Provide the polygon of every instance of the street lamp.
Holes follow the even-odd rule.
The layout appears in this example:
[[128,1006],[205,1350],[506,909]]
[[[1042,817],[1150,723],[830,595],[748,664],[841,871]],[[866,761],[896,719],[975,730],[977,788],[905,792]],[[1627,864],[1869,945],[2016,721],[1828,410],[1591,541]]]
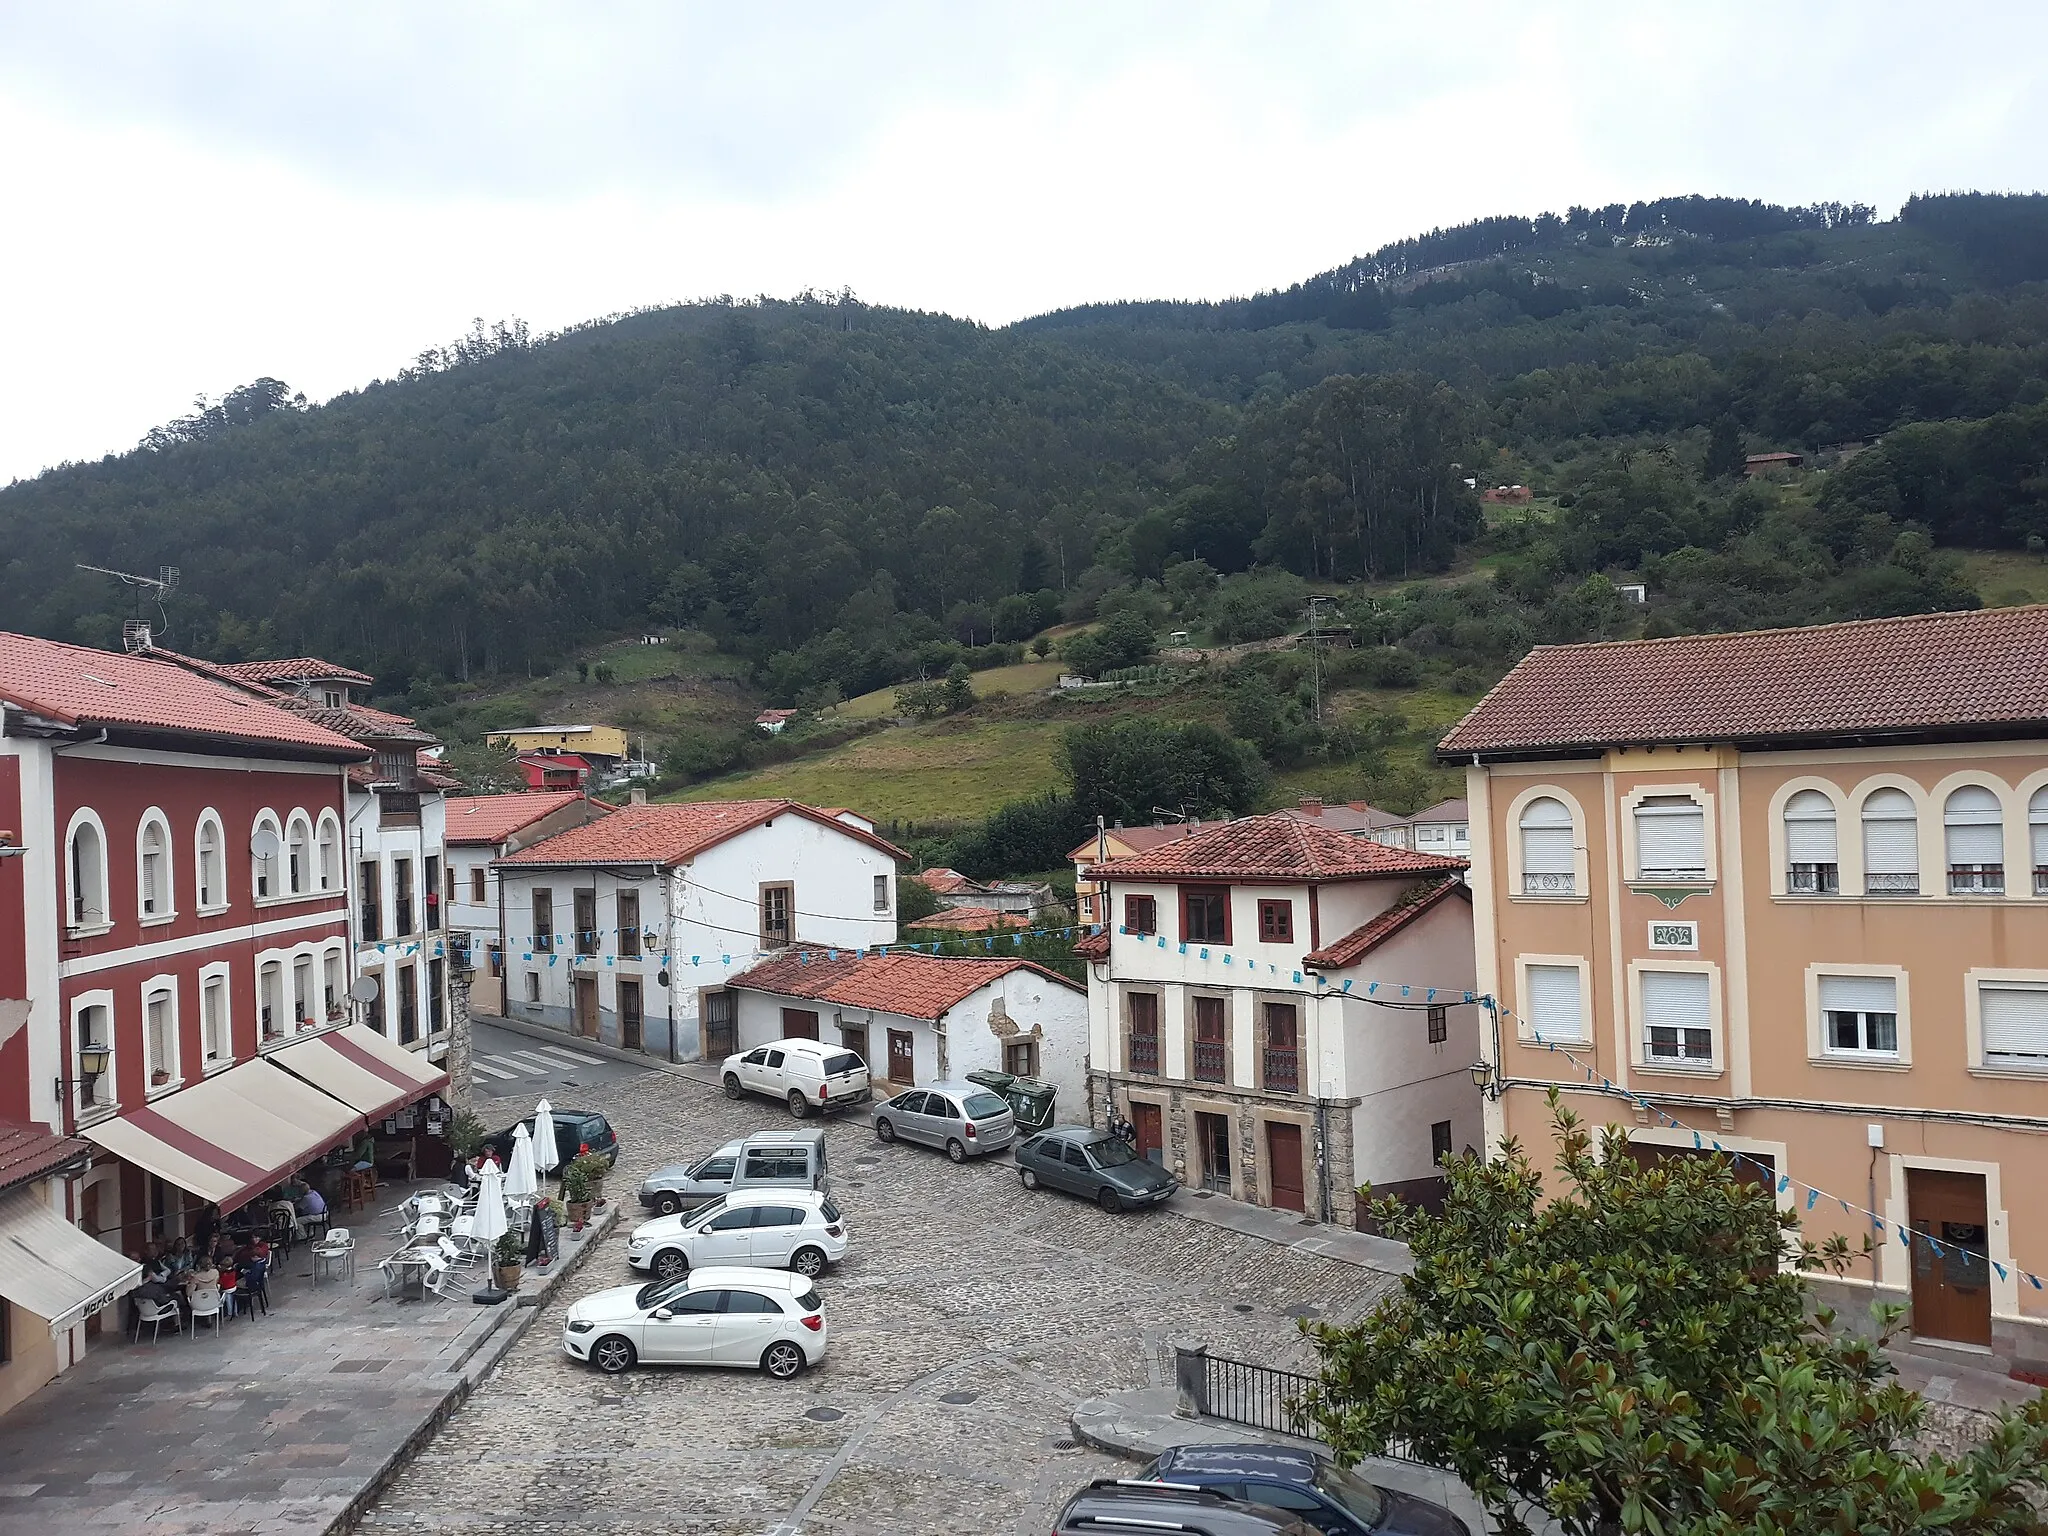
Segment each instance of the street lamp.
[[1474,1085],[1490,1100],[1498,1098],[1500,1093],[1497,1075],[1492,1063],[1485,1060],[1479,1060],[1470,1065],[1469,1072]]
[[65,1101],[67,1088],[80,1087],[89,1091],[98,1078],[106,1072],[111,1052],[109,1046],[88,1042],[78,1047],[78,1064],[79,1078],[74,1081],[59,1076],[55,1081],[55,1096],[60,1103]]

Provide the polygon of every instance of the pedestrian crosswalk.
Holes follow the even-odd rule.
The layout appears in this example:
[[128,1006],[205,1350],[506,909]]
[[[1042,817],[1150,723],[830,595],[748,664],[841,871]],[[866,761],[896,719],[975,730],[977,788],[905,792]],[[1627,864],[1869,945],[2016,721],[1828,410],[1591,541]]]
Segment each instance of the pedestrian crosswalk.
[[558,1073],[585,1065],[601,1065],[601,1058],[562,1047],[540,1044],[530,1048],[475,1054],[472,1059],[472,1083],[477,1086],[487,1086],[493,1082],[509,1081],[525,1076]]

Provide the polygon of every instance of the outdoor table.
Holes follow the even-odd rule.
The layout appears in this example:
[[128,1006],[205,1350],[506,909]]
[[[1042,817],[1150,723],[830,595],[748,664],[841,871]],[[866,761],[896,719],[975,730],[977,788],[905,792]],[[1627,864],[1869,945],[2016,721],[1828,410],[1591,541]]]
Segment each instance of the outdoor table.
[[423,1250],[407,1249],[393,1255],[385,1272],[387,1298],[424,1300],[424,1282],[428,1269]]

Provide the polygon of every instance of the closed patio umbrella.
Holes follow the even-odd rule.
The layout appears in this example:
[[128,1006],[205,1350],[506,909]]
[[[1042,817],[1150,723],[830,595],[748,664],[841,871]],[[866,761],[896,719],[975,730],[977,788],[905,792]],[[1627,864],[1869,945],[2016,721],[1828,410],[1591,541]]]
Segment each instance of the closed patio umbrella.
[[558,1152],[556,1128],[550,1103],[544,1097],[538,1104],[534,1123],[533,1144],[533,1156],[536,1175],[543,1178],[567,1161]]
[[479,1177],[473,1236],[487,1248],[508,1230],[505,1202],[504,1175],[495,1163],[486,1161]]
[[523,1122],[515,1129],[510,1165],[505,1175],[504,1192],[506,1197],[523,1203],[531,1200],[538,1190],[532,1141]]

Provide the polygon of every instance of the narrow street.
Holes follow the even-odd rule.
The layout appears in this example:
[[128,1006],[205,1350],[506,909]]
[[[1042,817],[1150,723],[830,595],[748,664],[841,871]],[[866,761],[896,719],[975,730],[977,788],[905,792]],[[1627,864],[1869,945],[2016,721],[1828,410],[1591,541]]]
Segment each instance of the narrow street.
[[[481,1100],[502,1099],[520,1108],[519,1114],[530,1113],[539,1097],[550,1096],[563,1108],[573,1107],[562,1095],[598,1085],[632,1079],[651,1069],[581,1050],[564,1036],[560,1041],[544,1040],[479,1019],[473,1023],[472,1086]],[[477,1111],[495,1130],[504,1113],[479,1103]]]

